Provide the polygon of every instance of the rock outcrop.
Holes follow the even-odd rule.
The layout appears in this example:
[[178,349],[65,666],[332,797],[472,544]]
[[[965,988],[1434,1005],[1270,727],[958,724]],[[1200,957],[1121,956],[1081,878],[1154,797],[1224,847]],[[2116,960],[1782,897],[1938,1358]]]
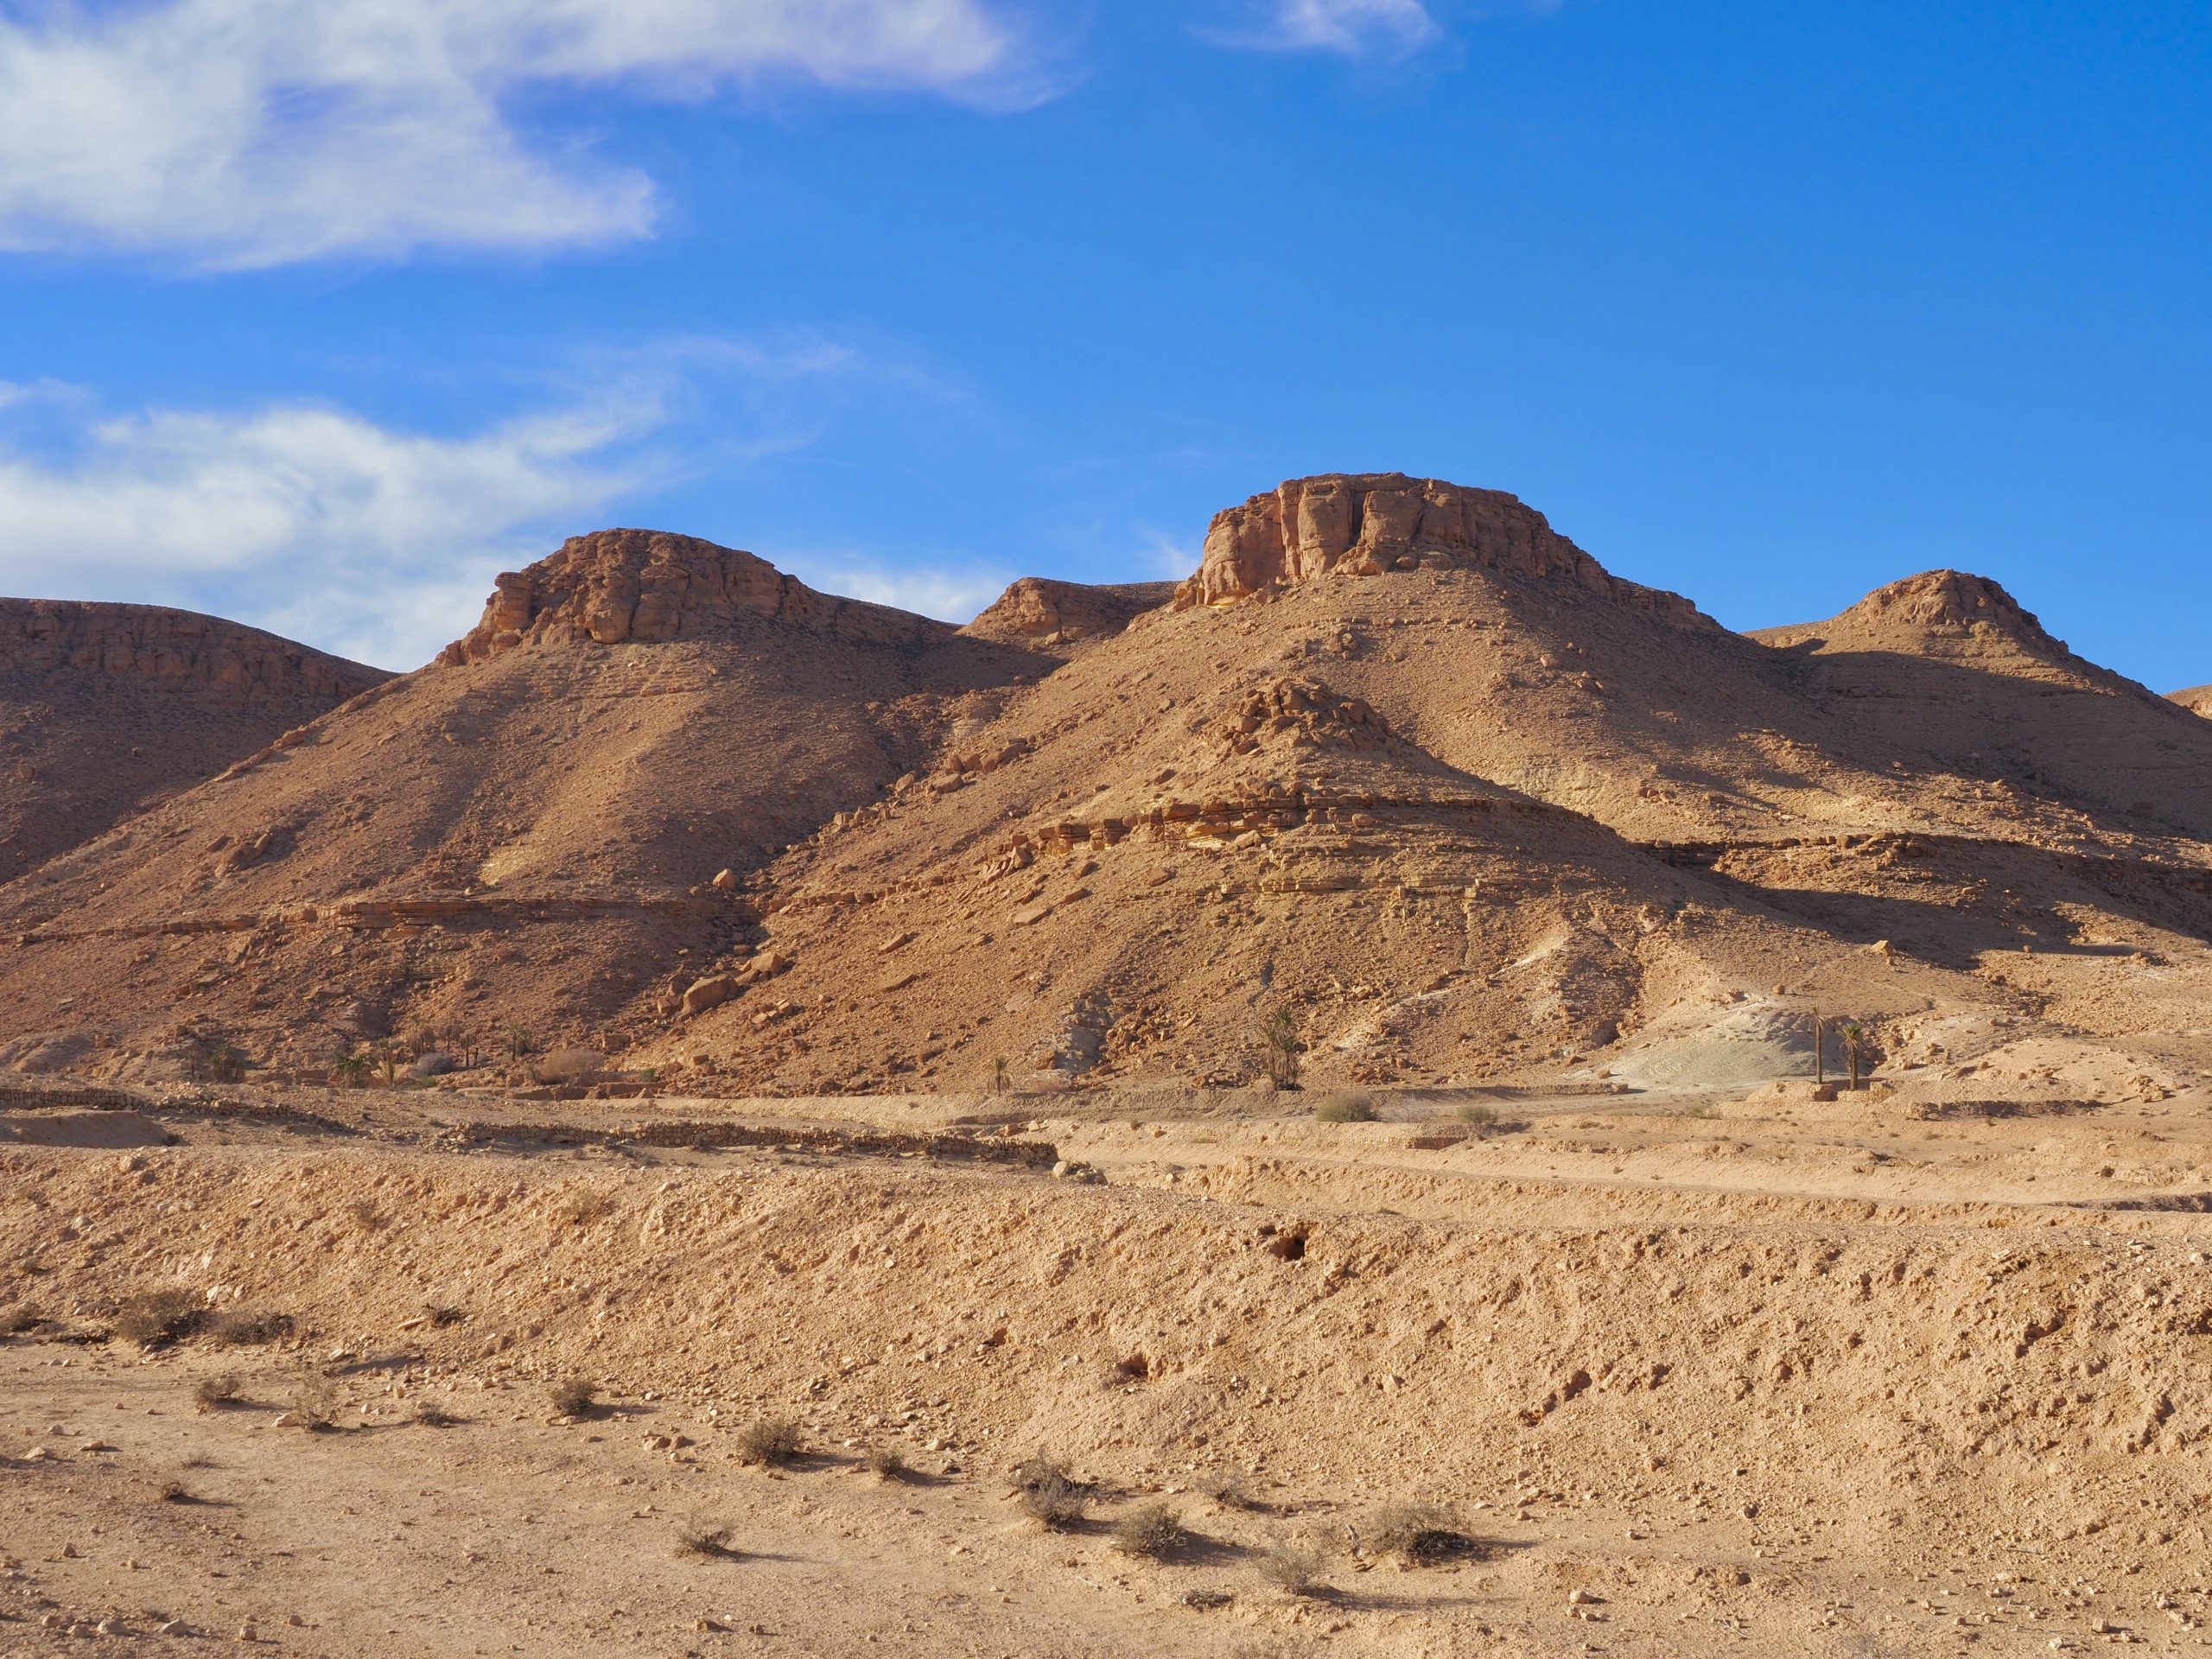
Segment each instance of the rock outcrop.
[[524,645],[652,643],[726,635],[752,619],[879,645],[918,645],[951,634],[950,626],[868,602],[823,595],[751,553],[681,535],[616,528],[569,539],[556,553],[521,572],[500,574],[477,626],[444,650],[438,660],[447,665],[482,662]]
[[1170,602],[1176,594],[1176,584],[1166,582],[1094,586],[1042,578],[1022,578],[1011,584],[995,602],[969,624],[966,632],[988,638],[1052,645],[1118,633],[1137,615]]
[[1688,601],[1614,577],[1574,544],[1552,530],[1543,516],[1510,494],[1395,474],[1323,475],[1291,480],[1214,517],[1205,541],[1200,569],[1175,590],[1176,608],[1225,604],[1335,575],[1371,576],[1425,569],[1475,569],[1509,577],[1565,583],[1689,624],[1704,620]]
[[334,705],[391,677],[385,671],[335,657],[249,626],[187,611],[143,605],[47,600],[0,600],[0,673],[57,682],[88,676],[205,690],[253,699],[314,699]]
[[2212,717],[2212,685],[2206,685],[2176,691],[2168,695],[2170,700],[2202,716]]

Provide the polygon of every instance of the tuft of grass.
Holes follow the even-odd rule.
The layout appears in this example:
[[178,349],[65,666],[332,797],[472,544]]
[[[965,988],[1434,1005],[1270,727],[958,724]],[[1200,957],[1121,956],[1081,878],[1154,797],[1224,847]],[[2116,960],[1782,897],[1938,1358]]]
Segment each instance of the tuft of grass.
[[679,1553],[709,1559],[729,1560],[740,1559],[742,1554],[732,1541],[733,1529],[728,1524],[695,1516],[680,1525],[676,1540]]
[[1033,1455],[1018,1465],[1014,1471],[1015,1488],[1026,1511],[1050,1530],[1070,1530],[1082,1524],[1087,1516],[1091,1495],[1090,1487],[1074,1479],[1065,1465],[1040,1455]]
[[1316,1104],[1313,1115],[1317,1121],[1332,1123],[1376,1122],[1377,1113],[1371,1096],[1356,1091],[1341,1091],[1325,1095]]
[[236,1404],[240,1400],[242,1383],[238,1375],[228,1373],[201,1378],[194,1389],[194,1398],[202,1412],[219,1409]]
[[416,1401],[411,1420],[418,1426],[430,1428],[443,1428],[460,1425],[463,1420],[427,1399]]
[[1188,1549],[1194,1538],[1169,1505],[1160,1502],[1144,1505],[1118,1519],[1113,1529],[1113,1547],[1120,1553],[1158,1560],[1168,1559]]
[[425,1306],[425,1316],[434,1328],[447,1328],[465,1322],[468,1316],[464,1309],[449,1304],[435,1303]]
[[912,1471],[902,1451],[895,1446],[885,1445],[873,1447],[867,1452],[864,1461],[868,1471],[884,1481],[904,1481],[912,1478]]
[[548,1400],[557,1414],[570,1417],[582,1417],[591,1412],[597,1404],[597,1392],[594,1385],[581,1376],[569,1376],[556,1381],[549,1386]]
[[802,1455],[803,1441],[798,1424],[786,1418],[765,1418],[753,1421],[737,1434],[737,1450],[741,1461],[771,1467],[791,1464]]
[[1319,1553],[1302,1545],[1284,1541],[1274,1544],[1262,1553],[1255,1565],[1262,1579],[1287,1595],[1302,1599],[1315,1597],[1325,1589],[1321,1579],[1325,1563]]
[[1372,1546],[1378,1553],[1399,1555],[1410,1565],[1425,1566],[1473,1552],[1476,1544],[1462,1529],[1456,1510],[1437,1504],[1393,1503],[1377,1511],[1368,1529]]
[[197,1329],[207,1316],[203,1300],[180,1287],[138,1293],[124,1300],[112,1322],[115,1333],[143,1347],[152,1347],[182,1339]]

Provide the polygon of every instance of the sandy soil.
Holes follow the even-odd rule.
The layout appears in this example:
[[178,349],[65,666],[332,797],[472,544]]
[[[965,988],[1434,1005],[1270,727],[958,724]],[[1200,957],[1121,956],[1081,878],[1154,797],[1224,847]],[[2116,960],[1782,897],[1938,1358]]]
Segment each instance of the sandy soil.
[[[0,1473],[9,1493],[0,1650],[101,1653],[254,1639],[298,1654],[915,1655],[1999,1654],[2207,1644],[2206,1446],[2212,1441],[2212,1135],[2196,1098],[1989,1113],[1882,1090],[1823,1103],[1789,1084],[1737,1093],[1381,1095],[1382,1122],[1319,1123],[1294,1096],[1166,1094],[1048,1101],[620,1102],[550,1124],[545,1103],[375,1090],[146,1094],[134,1149],[39,1128],[103,1115],[17,1098],[0,1166],[1,1295],[27,1329],[0,1343]],[[1013,1497],[1014,1465],[1039,1452],[1096,1489],[1075,1530],[1048,1532]],[[1376,1547],[1379,1513],[1392,1502],[1443,1505],[1470,1550],[1418,1566]],[[99,1338],[145,1291],[182,1288],[219,1323],[170,1344]],[[1193,1537],[1164,1562],[1121,1554],[1116,1522],[1164,1499]],[[742,1462],[743,1432],[763,1417],[799,1423],[805,1452],[787,1468]],[[1262,1570],[1281,1544],[1318,1553],[1318,1593],[1287,1595]],[[226,1344],[220,1319],[283,1314],[290,1333]],[[571,1418],[548,1395],[570,1376],[591,1382],[601,1403]],[[683,1553],[686,1527],[727,1529],[728,1555]],[[912,1473],[886,1480],[864,1460],[888,1446]],[[194,1390],[235,1377],[236,1402],[206,1408]],[[1230,1469],[1244,1471],[1241,1502],[1206,1495]],[[297,1426],[302,1397],[334,1427]]]

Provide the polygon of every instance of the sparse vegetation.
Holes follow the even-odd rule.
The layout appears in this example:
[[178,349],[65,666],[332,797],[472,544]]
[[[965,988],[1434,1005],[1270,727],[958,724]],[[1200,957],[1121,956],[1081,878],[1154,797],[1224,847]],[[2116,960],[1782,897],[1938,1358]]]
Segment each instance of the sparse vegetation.
[[502,1032],[502,1042],[510,1058],[519,1060],[537,1054],[542,1049],[541,1041],[533,1031],[518,1024],[510,1024]]
[[1461,1523],[1455,1510],[1443,1505],[1401,1503],[1386,1505],[1376,1514],[1368,1529],[1370,1545],[1378,1554],[1395,1554],[1414,1566],[1427,1565],[1473,1551],[1473,1541],[1460,1530]]
[[196,1330],[207,1316],[203,1300],[180,1287],[139,1293],[124,1300],[112,1322],[114,1333],[143,1347],[152,1347],[182,1339]]
[[1161,1501],[1144,1505],[1117,1520],[1113,1529],[1113,1544],[1117,1552],[1158,1560],[1170,1558],[1189,1548],[1194,1538],[1168,1504]]
[[606,1193],[598,1191],[582,1190],[568,1194],[561,1202],[556,1211],[558,1218],[566,1224],[573,1226],[588,1225],[610,1215],[614,1208],[613,1200]]
[[1262,1579],[1286,1594],[1299,1598],[1312,1598],[1325,1589],[1321,1577],[1325,1564],[1317,1550],[1285,1541],[1273,1545],[1262,1553],[1255,1566]]
[[417,1426],[430,1428],[442,1428],[458,1426],[463,1420],[429,1400],[419,1399],[413,1408],[412,1420]]
[[373,1201],[365,1198],[350,1203],[346,1206],[345,1214],[362,1231],[373,1231],[378,1230],[385,1224],[385,1218]]
[[594,1409],[597,1402],[597,1391],[595,1386],[582,1376],[569,1376],[557,1380],[549,1386],[548,1399],[556,1414],[573,1418],[584,1416]]
[[372,1046],[369,1057],[374,1074],[386,1089],[397,1088],[405,1074],[409,1057],[402,1046],[385,1039]]
[[295,1371],[289,1412],[299,1427],[317,1433],[334,1430],[339,1405],[336,1388],[330,1378],[303,1359]]
[[32,1330],[43,1322],[43,1315],[34,1306],[27,1303],[19,1303],[0,1309],[0,1334],[19,1335]]
[[1015,1489],[1027,1512],[1051,1530],[1070,1530],[1082,1524],[1087,1516],[1091,1495],[1090,1487],[1074,1479],[1065,1465],[1039,1455],[1032,1455],[1014,1468]]
[[1474,1129],[1478,1135],[1497,1126],[1498,1120],[1495,1109],[1479,1103],[1465,1103],[1457,1109],[1456,1116],[1459,1121]]
[[360,1087],[367,1082],[372,1068],[372,1062],[369,1055],[353,1051],[342,1051],[332,1058],[330,1070],[333,1078],[343,1087]]
[[220,1036],[201,1033],[187,1039],[185,1058],[188,1073],[193,1081],[234,1084],[242,1081],[251,1063],[246,1052]]
[[241,1397],[242,1382],[237,1375],[226,1373],[201,1378],[195,1386],[193,1397],[201,1411],[213,1411],[236,1404]]
[[1324,1096],[1315,1105],[1314,1116],[1318,1121],[1332,1123],[1376,1122],[1378,1116],[1373,1099],[1366,1094],[1351,1091],[1340,1091]]
[[182,1480],[170,1480],[162,1484],[157,1490],[157,1499],[163,1503],[183,1504],[198,1502],[196,1497]]
[[867,1453],[864,1461],[868,1471],[884,1481],[903,1481],[912,1478],[912,1471],[901,1449],[893,1445],[880,1445],[871,1448]]
[[1198,1483],[1198,1491],[1223,1508],[1249,1510],[1259,1507],[1259,1501],[1250,1473],[1240,1465],[1231,1465],[1225,1468],[1207,1472]]
[[1263,1062],[1266,1078],[1276,1090],[1293,1090],[1300,1088],[1300,1056],[1306,1046],[1298,1031],[1295,1019],[1289,1007],[1279,1007],[1262,1027],[1262,1035],[1265,1050]]
[[1848,1069],[1850,1090],[1858,1091],[1862,1088],[1862,1067],[1872,1053],[1872,1045],[1869,1032],[1857,1021],[1845,1020],[1835,1027],[1836,1037],[1844,1054]]
[[991,1091],[995,1095],[1003,1096],[1010,1092],[1009,1063],[1007,1058],[1001,1055],[994,1058]]
[[715,1560],[735,1560],[741,1554],[732,1541],[734,1529],[723,1522],[710,1521],[696,1516],[679,1525],[677,1540],[679,1553]]
[[205,1330],[209,1341],[219,1346],[263,1346],[291,1335],[295,1324],[289,1315],[234,1306],[211,1317]]
[[785,1418],[763,1418],[756,1421],[741,1430],[737,1438],[737,1451],[741,1461],[768,1467],[791,1464],[803,1454],[803,1438],[798,1423]]
[[443,1329],[465,1322],[468,1316],[466,1311],[456,1306],[441,1303],[432,1303],[425,1306],[425,1316],[433,1327]]

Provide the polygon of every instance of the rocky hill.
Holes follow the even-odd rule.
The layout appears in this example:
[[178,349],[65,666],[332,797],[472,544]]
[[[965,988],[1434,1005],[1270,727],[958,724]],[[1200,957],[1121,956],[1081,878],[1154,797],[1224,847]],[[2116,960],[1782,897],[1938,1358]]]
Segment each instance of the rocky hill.
[[1287,1020],[1317,1082],[1766,1075],[1806,1049],[1812,1007],[1849,1006],[1900,1051],[2029,1014],[2113,1032],[2166,1018],[2190,976],[2122,986],[2113,962],[2196,960],[2212,918],[2212,727],[2071,653],[1993,582],[1945,571],[1893,583],[1829,622],[1738,636],[1680,598],[1616,578],[1510,495],[1381,474],[1295,480],[1217,516],[1185,583],[1109,588],[1025,580],[965,629],[815,592],[749,554],[639,530],[585,536],[499,584],[480,622],[433,664],[43,868],[0,898],[0,1003],[18,1064],[159,1068],[193,1033],[219,1032],[271,1065],[312,1067],[341,1047],[421,1032],[496,1048],[504,1032],[582,1043],[706,1092],[812,1092],[1158,1077],[1238,1083],[1258,1074],[1268,1026]]
[[0,881],[7,880],[173,791],[194,785],[389,677],[382,671],[219,619],[150,606],[35,600],[0,600]]

